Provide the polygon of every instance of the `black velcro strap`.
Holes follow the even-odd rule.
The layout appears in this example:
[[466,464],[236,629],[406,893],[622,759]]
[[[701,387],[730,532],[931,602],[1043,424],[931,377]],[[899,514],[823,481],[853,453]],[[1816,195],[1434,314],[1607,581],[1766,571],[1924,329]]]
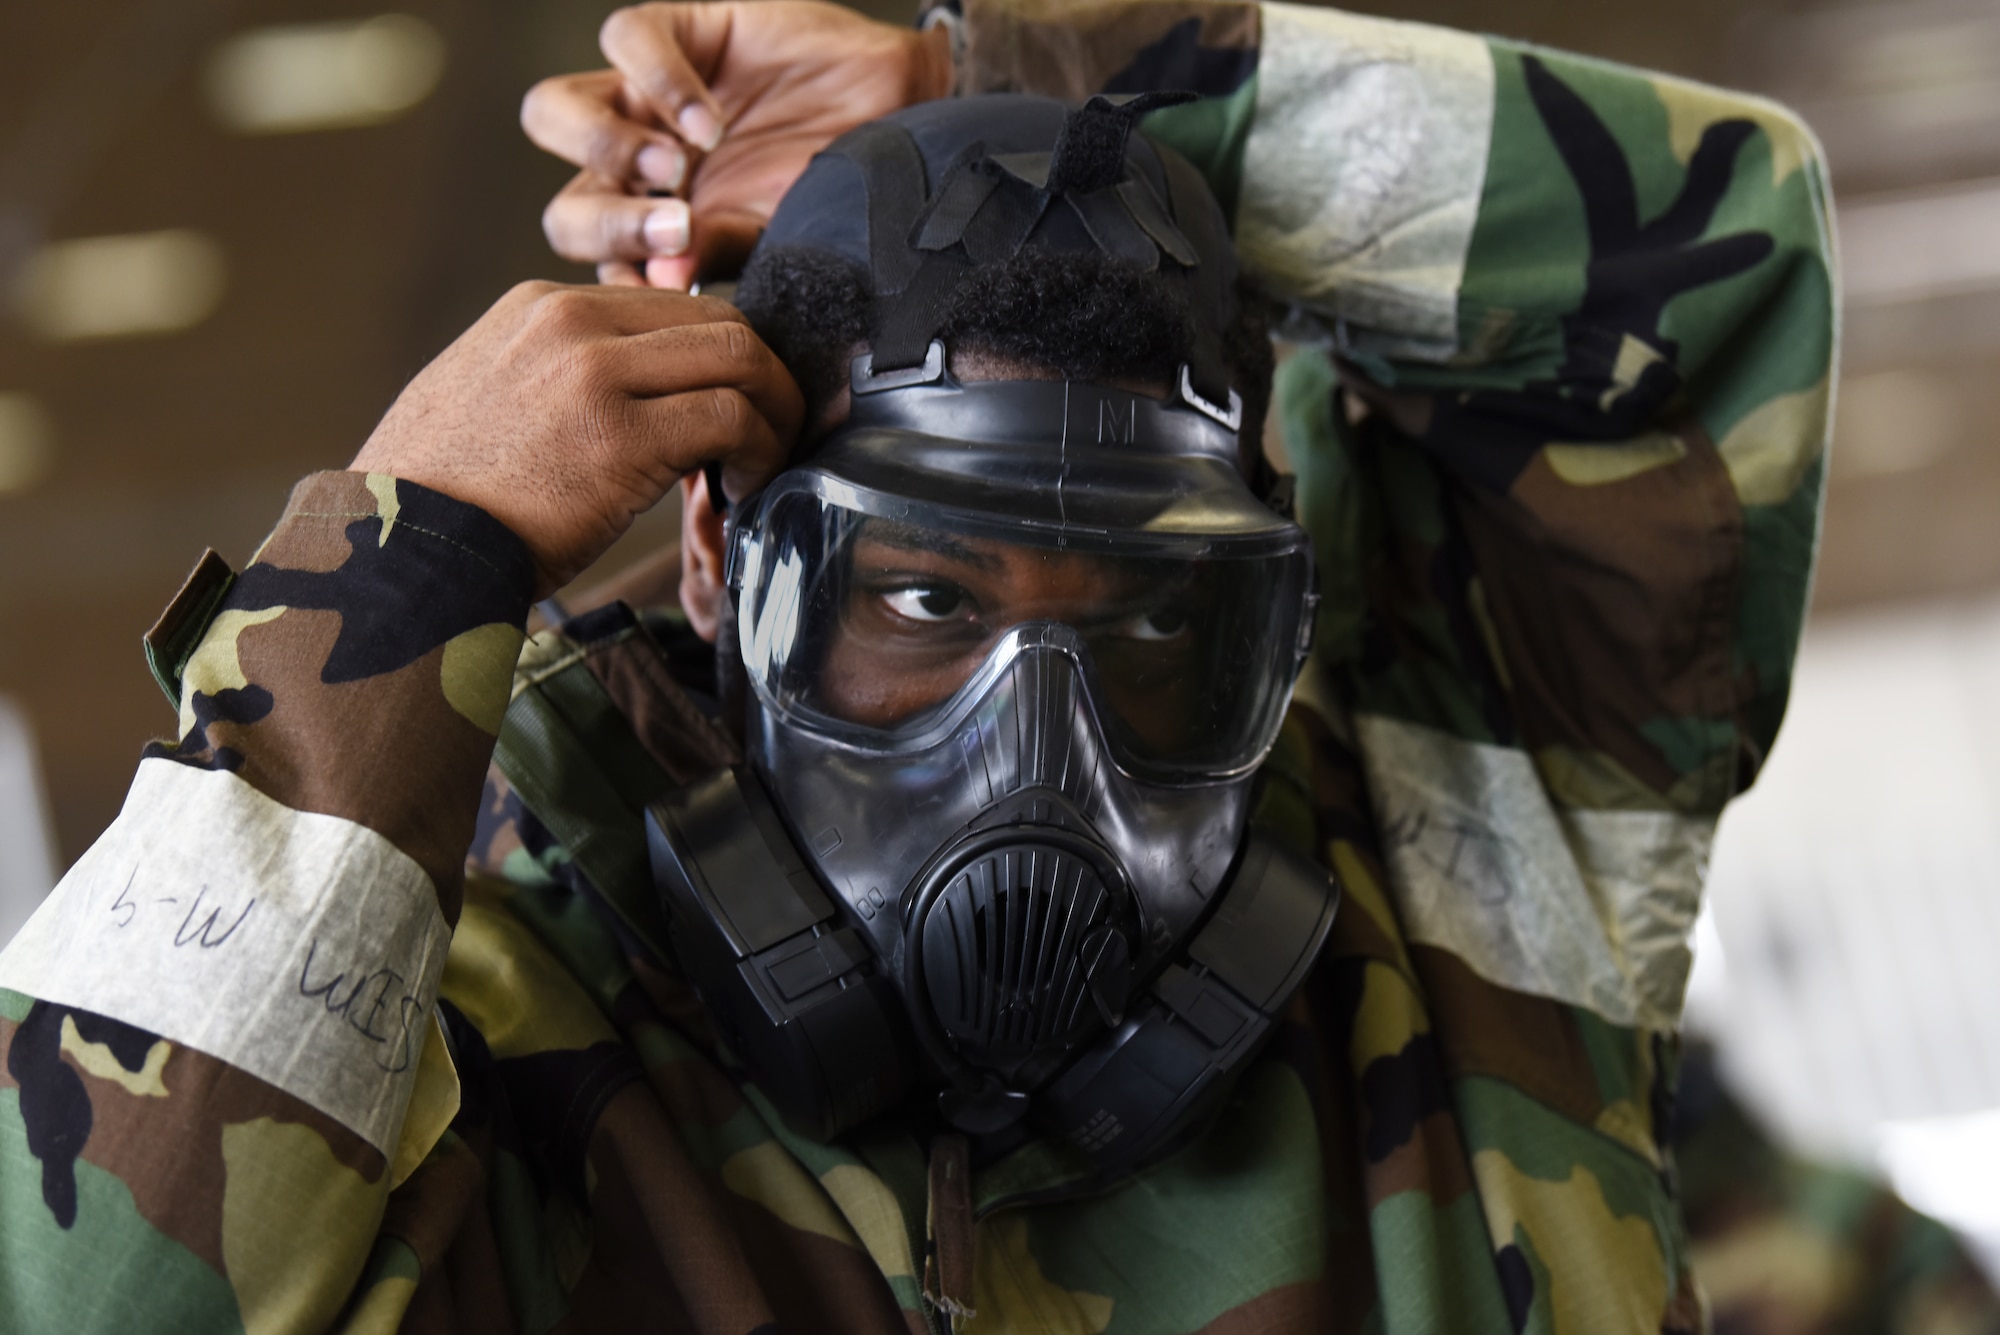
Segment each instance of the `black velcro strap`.
[[[1196,392],[1213,403],[1227,403],[1231,380],[1217,331],[1235,324],[1237,295],[1224,264],[1210,262],[1185,271],[1192,306],[1210,315],[1196,321],[1196,335],[1189,360],[1190,376]],[[1185,232],[1198,254],[1218,257],[1230,254],[1231,239],[1221,234],[1205,183],[1183,156],[1163,148],[1159,155],[1167,180],[1174,222]]]
[[1019,179],[1011,176],[1002,181],[963,230],[962,239],[967,257],[977,266],[1005,261],[1017,253],[1042,217],[1050,198],[1047,193],[1032,188]]
[[[913,245],[930,199],[928,177],[914,140],[903,128],[878,121],[848,133],[829,150],[847,156],[863,171],[867,185],[871,266],[876,287],[871,342],[874,369],[880,373],[921,365],[949,299],[953,278],[964,262]],[[988,212],[974,203],[968,217],[977,218]],[[969,192],[953,205],[955,209],[970,200]],[[993,196],[988,188],[978,202]]]
[[1107,254],[1150,271],[1158,268],[1160,249],[1148,232],[1131,214],[1121,191],[1110,188],[1084,193],[1070,193],[1064,196],[1070,208],[1077,214],[1093,241]]
[[958,242],[972,219],[1000,183],[1001,174],[991,169],[979,170],[971,164],[961,164],[950,172],[918,223],[913,240],[916,250],[931,252],[946,250]]
[[910,134],[898,125],[875,121],[845,134],[826,150],[854,162],[864,175],[868,204],[871,269],[878,295],[901,291],[917,271],[920,255],[909,246],[909,235],[929,196],[928,179],[923,160]]
[[1126,147],[1133,128],[1141,117],[1151,111],[1196,100],[1198,94],[1182,91],[1153,91],[1123,100],[1098,94],[1067,116],[1052,154],[1047,187],[1052,193],[1062,191],[1082,193],[1113,187],[1125,175]]
[[1199,256],[1193,245],[1173,222],[1150,184],[1140,174],[1132,174],[1119,183],[1117,191],[1133,218],[1158,247],[1183,267],[1194,268],[1199,262]]
[[964,261],[949,253],[925,253],[915,276],[902,292],[877,300],[874,330],[871,337],[872,369],[876,374],[919,366],[925,361],[932,340],[946,316],[959,275],[965,270]]

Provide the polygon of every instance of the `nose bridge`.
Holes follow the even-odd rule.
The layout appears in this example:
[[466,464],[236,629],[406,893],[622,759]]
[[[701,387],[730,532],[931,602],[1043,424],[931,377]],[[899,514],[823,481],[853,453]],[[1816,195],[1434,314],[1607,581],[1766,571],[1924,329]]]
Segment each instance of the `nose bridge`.
[[1009,667],[980,713],[979,735],[988,769],[1008,792],[1039,786],[1055,789],[1085,809],[1095,803],[1099,786],[1095,780],[1104,761],[1104,740],[1085,688],[1082,640],[1070,626],[1045,621],[1018,627],[1009,635],[1016,640]]

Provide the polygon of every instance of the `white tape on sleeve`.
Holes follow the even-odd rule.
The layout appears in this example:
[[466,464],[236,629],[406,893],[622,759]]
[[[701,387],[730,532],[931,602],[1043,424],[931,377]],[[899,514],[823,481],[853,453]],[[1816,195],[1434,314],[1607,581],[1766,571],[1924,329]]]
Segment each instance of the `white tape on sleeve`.
[[1344,320],[1388,355],[1443,360],[1458,348],[1458,298],[1482,194],[1492,129],[1495,78],[1491,54],[1483,39],[1447,29],[1291,4],[1264,4],[1254,121],[1244,151],[1244,182],[1235,235],[1244,261],[1272,291],[1328,319]]
[[385,837],[350,820],[289,809],[235,775],[151,759],[142,762],[119,817],[78,862],[0,957],[0,986],[130,1023],[252,1073],[336,1119],[388,1156],[394,1152],[451,937],[427,875]]
[[1410,939],[1446,948],[1492,983],[1586,1008],[1617,1024],[1665,1029],[1677,1026],[1691,958],[1690,943],[1715,822],[1670,812],[1587,810],[1560,807],[1548,794],[1529,755],[1512,748],[1470,742],[1421,726],[1375,715],[1355,718],[1400,917]]

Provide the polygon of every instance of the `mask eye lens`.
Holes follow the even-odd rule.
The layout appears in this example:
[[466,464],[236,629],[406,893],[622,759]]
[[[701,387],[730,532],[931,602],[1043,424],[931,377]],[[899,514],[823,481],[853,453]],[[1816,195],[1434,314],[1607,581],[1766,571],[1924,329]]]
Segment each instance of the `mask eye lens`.
[[[1310,553],[1296,529],[1213,538],[1167,528],[1112,532],[1025,522],[1014,515],[860,493],[884,514],[800,487],[766,499],[756,515],[758,545],[745,558],[739,631],[754,690],[773,716],[872,751],[894,752],[987,708],[1004,676],[1015,693],[1053,690],[1051,672],[1076,673],[1074,705],[1088,708],[1115,765],[1168,783],[1238,772],[1270,746],[1290,693],[1310,565]],[[1013,659],[1030,654],[1049,665],[1013,678]],[[853,485],[828,477],[829,492]]]

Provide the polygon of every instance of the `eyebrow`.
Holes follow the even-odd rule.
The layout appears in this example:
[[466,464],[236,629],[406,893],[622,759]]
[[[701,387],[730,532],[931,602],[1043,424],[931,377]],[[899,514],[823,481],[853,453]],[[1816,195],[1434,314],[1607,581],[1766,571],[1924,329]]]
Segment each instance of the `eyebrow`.
[[876,518],[863,527],[857,535],[856,542],[873,541],[898,550],[935,554],[970,566],[983,572],[998,571],[1002,563],[996,558],[969,545],[950,534]]

